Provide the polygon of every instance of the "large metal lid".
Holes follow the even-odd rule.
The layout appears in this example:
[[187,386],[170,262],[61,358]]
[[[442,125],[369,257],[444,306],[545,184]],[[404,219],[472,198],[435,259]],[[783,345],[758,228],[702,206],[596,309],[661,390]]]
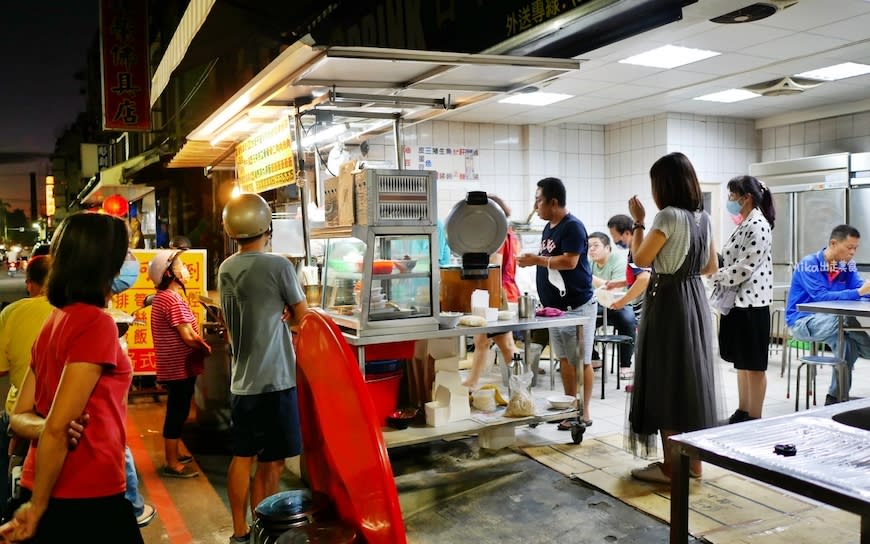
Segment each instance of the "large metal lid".
[[268,497],[259,503],[256,508],[258,519],[267,523],[310,522],[314,520],[315,516],[329,510],[330,504],[329,498],[320,493],[314,493],[307,489],[295,489],[277,493]]
[[491,254],[497,251],[504,242],[507,234],[507,219],[499,206],[482,191],[472,191],[467,194],[466,199],[456,203],[449,213],[445,221],[445,229],[449,247],[458,254],[463,255],[470,253]]

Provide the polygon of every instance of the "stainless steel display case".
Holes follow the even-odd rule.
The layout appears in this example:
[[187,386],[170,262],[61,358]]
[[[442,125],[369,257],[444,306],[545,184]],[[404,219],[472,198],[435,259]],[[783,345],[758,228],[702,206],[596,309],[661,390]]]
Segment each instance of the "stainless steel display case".
[[312,237],[326,239],[322,285],[322,307],[339,326],[353,331],[360,336],[391,334],[401,332],[433,331],[438,329],[439,297],[437,277],[433,273],[433,263],[437,264],[437,235],[435,226],[385,226],[377,227],[356,225],[348,228],[317,229],[312,231]]

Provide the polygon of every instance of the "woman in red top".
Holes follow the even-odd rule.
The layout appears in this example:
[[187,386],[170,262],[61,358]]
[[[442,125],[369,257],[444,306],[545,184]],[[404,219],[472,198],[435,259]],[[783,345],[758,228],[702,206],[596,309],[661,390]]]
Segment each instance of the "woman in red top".
[[[88,519],[99,521],[94,528],[102,542],[143,543],[132,505],[125,497],[124,447],[125,443],[126,398],[132,379],[132,367],[119,342],[116,324],[104,310],[111,293],[111,286],[127,254],[128,230],[123,221],[108,214],[78,214],[67,217],[56,231],[51,247],[51,266],[47,279],[47,299],[55,307],[34,343],[31,366],[22,386],[11,422],[12,431],[32,440],[23,470],[21,482],[25,494],[30,496],[11,521],[0,528],[0,532],[8,541],[63,542]],[[68,423],[84,415],[89,416],[88,429],[73,450],[67,445]]]
[[183,425],[189,414],[196,379],[203,371],[204,356],[211,351],[209,346],[199,334],[196,318],[182,295],[186,295],[185,283],[190,279],[188,268],[181,262],[180,256],[183,250],[159,250],[148,266],[149,277],[158,290],[153,300],[150,323],[156,358],[157,381],[168,389],[167,407],[164,420],[163,433],[166,464],[159,472],[163,476],[185,478],[197,476],[198,472],[186,465],[193,457],[180,454],[180,439]]

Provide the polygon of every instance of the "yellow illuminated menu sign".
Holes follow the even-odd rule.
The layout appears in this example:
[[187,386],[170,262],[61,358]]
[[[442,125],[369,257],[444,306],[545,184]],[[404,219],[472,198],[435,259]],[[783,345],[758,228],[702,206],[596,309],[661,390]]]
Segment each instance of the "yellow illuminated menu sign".
[[[146,296],[156,293],[156,288],[148,276],[148,265],[158,250],[142,250],[134,249],[130,250],[139,262],[140,272],[137,281],[128,289],[112,297],[112,307],[134,316],[134,320],[126,334],[128,353],[136,375],[156,374],[156,362],[150,325],[151,307],[144,308],[144,303]],[[197,318],[201,330],[201,325],[204,320],[204,309],[198,299],[206,290],[206,249],[191,249],[181,253],[181,259],[190,272],[190,279],[186,285],[186,301]]]
[[240,189],[244,192],[257,193],[295,183],[290,120],[288,116],[265,127],[236,146],[236,172]]

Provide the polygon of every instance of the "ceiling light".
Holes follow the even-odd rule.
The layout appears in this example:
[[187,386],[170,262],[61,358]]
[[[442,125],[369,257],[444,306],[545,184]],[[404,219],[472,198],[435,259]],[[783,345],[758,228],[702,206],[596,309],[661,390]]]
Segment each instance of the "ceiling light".
[[804,77],[817,80],[832,81],[853,77],[870,73],[870,65],[848,62],[839,64],[822,68],[801,73],[796,75],[800,77]]
[[666,45],[619,61],[621,63],[651,67],[669,69],[699,61],[722,54],[718,52],[670,45]]
[[321,143],[336,139],[347,131],[347,126],[343,123],[339,123],[319,131],[313,135],[304,137],[302,140],[302,146],[306,148]]
[[731,103],[762,96],[758,94],[744,89],[730,89],[728,90],[722,91],[701,96],[694,98],[694,100],[700,100],[724,103]]
[[524,93],[512,94],[498,101],[501,103],[516,104],[524,105],[541,106],[549,105],[573,97],[572,95],[556,93],[540,92],[532,92],[530,93]]

